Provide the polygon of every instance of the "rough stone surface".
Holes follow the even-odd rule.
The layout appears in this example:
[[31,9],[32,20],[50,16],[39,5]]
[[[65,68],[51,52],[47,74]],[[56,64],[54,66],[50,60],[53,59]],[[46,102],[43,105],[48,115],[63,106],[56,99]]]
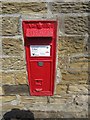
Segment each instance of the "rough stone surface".
[[84,41],[85,41],[85,36],[60,36],[58,42],[58,56],[65,56],[66,54],[66,56],[70,55],[74,53],[80,53],[78,52],[83,53],[85,50],[86,45]]
[[3,38],[2,41],[2,43],[3,55],[16,56],[23,56],[23,51],[24,45],[23,47],[22,40],[21,39],[9,38]]
[[[83,84],[84,85],[80,85],[74,84],[76,85],[70,85],[68,89],[68,93],[77,94],[79,95],[80,94],[81,96],[82,92],[85,96],[85,94],[88,95],[88,84],[87,86]],[[87,100],[88,100],[88,99],[87,98]]]
[[[58,44],[58,68],[60,68],[60,71],[62,76],[62,80],[70,81],[70,83],[75,81],[79,82],[77,81],[88,81],[88,77],[89,71],[88,69],[89,65],[89,59],[88,52],[87,54],[85,47],[86,49],[86,44],[85,40],[89,41],[88,40],[88,38],[86,39],[85,37],[81,36],[68,36],[62,37],[62,35],[59,39]],[[82,53],[83,53],[84,51],[84,54],[79,54]]]
[[[38,98],[34,99],[34,97],[28,97],[24,96],[20,97],[18,95],[19,101],[20,101],[19,105],[14,104],[12,108],[12,103],[16,103],[16,102],[18,99],[15,101],[16,97],[12,96],[10,99],[10,96],[7,96],[8,100],[6,100],[4,96],[3,100],[4,98],[6,102],[7,103],[4,103],[2,107],[3,109],[2,108],[3,114],[4,117],[6,115],[5,110],[9,111],[7,113],[11,111],[13,116],[13,111],[16,111],[13,117],[12,115],[11,117],[14,118],[12,117],[16,118],[18,113],[18,116],[19,114],[21,119],[21,115],[20,114],[22,109],[25,113],[24,114],[24,115],[22,113],[22,117],[26,117],[24,116],[25,114],[26,112],[25,111],[28,110],[29,113],[29,109],[34,115],[34,118],[68,118],[66,117],[72,118],[76,118],[74,117],[81,118],[88,118],[88,96],[86,95],[75,95],[69,96],[71,95],[67,95],[64,97],[63,98],[59,96],[60,97],[53,96],[54,100],[54,104],[53,102],[47,104],[46,102],[45,102],[46,98],[45,97],[41,97],[41,101],[39,101],[40,97],[36,97]],[[42,100],[44,102],[46,103],[44,103],[42,104]],[[20,103],[22,103],[23,101],[24,105]],[[7,101],[11,101],[11,103],[9,102]],[[33,102],[33,104],[29,104],[31,103]],[[32,101],[33,99],[35,100],[33,101]],[[26,102],[27,104],[24,103]]]
[[[0,35],[2,35],[2,30],[1,27],[2,29],[2,24],[0,24]],[[0,16],[0,23],[2,23],[2,18]]]
[[9,35],[13,36],[14,35],[18,35],[19,33],[19,25],[18,27],[19,21],[19,17],[2,17],[2,35],[7,35],[5,36]]
[[76,69],[76,72],[80,73],[80,72],[84,73],[82,72],[86,73],[84,72],[88,73],[89,72],[88,69],[88,64],[90,64],[90,62],[86,63],[88,62],[72,62],[74,63],[70,63],[67,71],[72,74],[73,74],[73,73]]
[[47,8],[45,3],[43,2],[39,2],[41,3],[37,2],[23,3],[22,2],[20,3],[15,2],[11,3],[7,2],[8,3],[3,2],[5,3],[2,3],[2,13],[10,13],[8,14],[16,13],[20,13],[24,14],[25,13],[29,14],[29,13],[42,12],[40,13],[46,12]]
[[68,3],[61,2],[57,2],[51,3],[50,1],[49,5],[50,4],[51,11],[54,13],[78,13],[89,12],[90,10],[89,2],[66,2]]
[[2,84],[2,72],[0,72],[0,84]]
[[1,85],[0,87],[0,95],[3,95],[4,93]]
[[86,96],[84,95],[80,95],[82,96],[77,95],[76,97],[75,95],[74,102],[77,106],[78,105],[82,106],[83,104],[83,106],[87,105],[88,108],[88,99],[89,99],[87,95]]
[[4,86],[4,84],[9,85],[15,85],[16,84],[17,85],[28,84],[27,76],[25,71],[17,71],[9,72],[5,71],[7,72],[2,72],[2,81],[1,81]]
[[[86,63],[90,62],[90,57],[88,52],[84,52],[86,53],[73,54],[70,56],[70,63],[76,62],[75,63],[80,62],[83,63],[81,62],[86,62],[84,63],[88,62]],[[88,65],[89,65],[89,64],[88,63]]]
[[31,104],[36,104],[34,103],[39,104],[46,104],[47,102],[47,97],[42,97],[38,96],[40,97],[30,96],[32,97],[28,96],[29,97],[25,96],[21,96],[21,102],[24,104],[30,103]]
[[14,72],[15,76],[15,81],[16,85],[19,85],[28,84],[28,80],[27,77],[26,72],[22,71],[18,72]]
[[[68,83],[73,83],[74,81],[74,83],[78,81],[80,82],[83,81],[85,82],[85,80],[87,84],[88,81],[88,73],[84,74],[86,73],[81,73],[81,75],[79,74],[73,74],[75,75],[71,74],[70,74],[66,72],[67,73],[62,72],[62,78],[63,82],[68,81],[70,82]],[[66,78],[67,76],[67,80]],[[78,76],[77,77],[77,75],[78,75]]]
[[29,89],[28,85],[3,85],[2,87],[5,95],[16,95],[18,93],[20,95],[29,95]]
[[0,3],[0,15],[2,12],[2,3]]
[[67,90],[67,85],[63,85],[59,84],[56,86],[56,93],[57,95],[66,94]]
[[1,97],[2,101],[2,105],[4,103],[10,102],[16,99],[16,96],[3,96]]
[[[5,111],[11,111],[9,110],[16,109],[23,109],[24,108],[23,104],[18,105],[14,105],[14,106],[9,103],[2,105],[2,113],[5,113]],[[6,113],[7,113],[8,112],[6,112]]]
[[2,1],[2,13],[18,13],[20,9],[20,7],[18,7],[18,3],[3,3]]
[[3,58],[2,61],[2,70],[25,70],[26,66],[25,65],[25,60],[24,62],[23,58],[17,57],[10,57],[8,58]]
[[12,72],[2,72],[2,84],[7,84],[8,85],[13,84],[14,86],[15,82],[14,73]]
[[81,16],[75,16],[77,17],[71,16],[67,16],[69,17],[65,17],[65,33],[68,34],[73,34],[84,35],[88,33],[89,33],[89,20],[87,15],[87,17]]
[[72,84],[74,83],[70,84],[62,85],[62,81],[60,85],[59,83],[57,86],[56,93],[57,95],[68,94],[74,94],[72,95],[76,94],[81,95],[82,94],[86,95],[84,94],[88,95],[88,88],[89,86],[85,84],[80,84],[82,85],[78,84]]

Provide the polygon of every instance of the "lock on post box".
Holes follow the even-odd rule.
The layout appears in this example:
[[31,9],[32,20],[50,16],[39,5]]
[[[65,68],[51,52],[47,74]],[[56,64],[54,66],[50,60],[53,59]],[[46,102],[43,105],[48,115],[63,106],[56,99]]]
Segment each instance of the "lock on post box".
[[43,20],[45,21],[41,21],[37,20],[39,21],[23,21],[22,24],[23,29],[24,41],[26,56],[27,71],[28,75],[28,80],[30,88],[30,94],[33,96],[52,96],[54,92],[54,83],[55,79],[56,65],[56,47],[57,29],[57,21],[49,21]]

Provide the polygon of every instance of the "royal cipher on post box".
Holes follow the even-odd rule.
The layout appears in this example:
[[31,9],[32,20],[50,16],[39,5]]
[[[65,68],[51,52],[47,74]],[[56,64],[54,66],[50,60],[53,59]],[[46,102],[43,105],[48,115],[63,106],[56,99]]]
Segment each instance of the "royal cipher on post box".
[[31,21],[23,21],[22,24],[23,29],[24,41],[26,57],[27,70],[28,76],[28,80],[30,88],[30,94],[34,96],[52,96],[54,92],[54,87],[56,68],[56,47],[57,29],[57,21],[53,21],[41,20],[35,21],[29,20]]

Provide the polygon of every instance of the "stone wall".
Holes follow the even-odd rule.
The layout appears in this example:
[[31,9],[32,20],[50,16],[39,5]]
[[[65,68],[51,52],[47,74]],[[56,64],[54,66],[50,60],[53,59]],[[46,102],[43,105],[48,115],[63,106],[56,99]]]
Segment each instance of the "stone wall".
[[[67,1],[63,0],[50,0],[40,0],[42,1],[36,0],[35,2],[31,0],[27,0],[27,2],[23,0],[9,0],[11,1],[2,0],[0,3],[1,9],[0,14],[1,12],[0,18],[2,29],[0,30],[1,32],[0,50],[1,54],[0,60],[2,64],[1,66],[0,75],[1,80],[0,83],[0,99],[2,108],[1,110],[2,116],[7,112],[13,110],[11,109],[29,110],[33,112],[35,118],[42,118],[46,117],[55,118],[88,118],[88,105],[90,104],[88,100],[89,98],[89,79],[90,73],[89,69],[90,57],[89,50],[90,40],[89,36],[90,32],[90,18],[89,14],[90,10],[90,1],[88,0],[73,1],[71,0]],[[57,71],[55,85],[55,91],[54,96],[50,97],[33,97],[29,95],[29,90],[27,76],[26,68],[25,55],[23,40],[22,25],[22,20],[27,20],[27,19],[31,20],[36,19],[53,19],[58,20],[58,35],[57,54],[58,58],[57,63]],[[53,116],[52,114],[53,111]]]

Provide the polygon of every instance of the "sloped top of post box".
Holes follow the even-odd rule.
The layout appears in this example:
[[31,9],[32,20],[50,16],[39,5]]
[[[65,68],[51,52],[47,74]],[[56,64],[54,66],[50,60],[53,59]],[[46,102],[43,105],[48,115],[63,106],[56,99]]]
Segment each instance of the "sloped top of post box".
[[23,23],[25,27],[25,32],[23,32],[27,34],[24,36],[29,37],[52,37],[54,33],[55,25],[56,21],[23,21]]

